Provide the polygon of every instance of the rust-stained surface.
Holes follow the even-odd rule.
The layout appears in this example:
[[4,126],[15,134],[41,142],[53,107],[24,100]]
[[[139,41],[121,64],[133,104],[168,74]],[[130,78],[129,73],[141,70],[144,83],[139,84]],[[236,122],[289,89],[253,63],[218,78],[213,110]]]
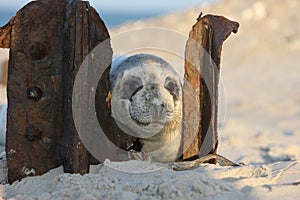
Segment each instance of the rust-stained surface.
[[[218,88],[220,65],[220,61],[222,45],[225,40],[232,32],[236,33],[238,29],[239,25],[237,22],[231,21],[221,16],[207,15],[203,17],[199,17],[197,22],[192,28],[186,45],[185,60],[185,68],[184,99],[184,149],[183,160],[188,159],[198,155],[203,156],[212,153],[216,153],[218,143],[217,122],[218,94]],[[191,102],[198,102],[196,104]]]
[[59,145],[62,134],[62,115],[58,114],[62,112],[61,68],[63,57],[63,50],[61,45],[62,31],[64,26],[65,8],[66,3],[52,3],[47,5],[40,1],[30,3],[19,11],[15,17],[11,35],[8,80],[8,85],[7,142],[6,153],[7,151],[8,174],[9,182],[28,176],[42,174],[51,169],[60,165],[60,152]]
[[10,48],[10,53],[8,79],[7,147],[6,145],[9,183],[27,176],[40,175],[62,164],[66,172],[79,173],[83,174],[88,172],[89,166],[89,154],[80,141],[74,125],[72,113],[72,87],[77,71],[86,55],[98,44],[109,37],[106,27],[94,9],[86,2],[76,1],[43,0],[31,2],[19,11],[10,23],[0,29],[0,48]]

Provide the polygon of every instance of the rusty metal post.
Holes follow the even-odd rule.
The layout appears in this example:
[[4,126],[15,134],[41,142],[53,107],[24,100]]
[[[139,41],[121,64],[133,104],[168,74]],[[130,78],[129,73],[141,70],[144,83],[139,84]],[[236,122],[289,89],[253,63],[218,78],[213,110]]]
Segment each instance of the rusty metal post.
[[[185,72],[184,76],[185,80],[184,87],[184,147],[185,151],[182,155],[184,160],[193,158],[195,156],[203,156],[212,153],[216,153],[218,142],[217,122],[218,100],[218,89],[220,66],[220,60],[223,41],[233,32],[236,33],[240,24],[229,20],[221,16],[207,15],[203,17],[200,15],[197,22],[192,28],[186,45],[185,58]],[[192,102],[199,102],[198,104],[190,103]],[[194,121],[197,119],[201,119],[198,121]]]
[[[8,87],[7,142],[6,146],[9,183],[27,176],[40,175],[58,166],[63,164],[65,172],[85,174],[89,170],[89,154],[81,142],[74,125],[72,111],[72,89],[75,77],[80,65],[88,53],[101,42],[109,38],[107,29],[97,13],[87,2],[69,0],[42,0],[31,2],[17,12],[16,16],[5,26],[0,29],[0,48],[10,48],[8,80]],[[106,50],[112,55],[112,51],[109,45]]]

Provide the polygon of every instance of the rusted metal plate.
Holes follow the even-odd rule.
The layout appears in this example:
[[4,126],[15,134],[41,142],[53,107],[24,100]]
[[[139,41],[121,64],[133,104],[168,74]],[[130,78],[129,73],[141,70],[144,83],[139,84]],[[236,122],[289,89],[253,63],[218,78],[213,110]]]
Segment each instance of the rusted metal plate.
[[[232,32],[236,33],[240,24],[229,20],[221,16],[207,15],[203,17],[199,16],[197,23],[192,28],[186,45],[185,60],[185,68],[184,99],[184,147],[185,151],[183,155],[183,160],[198,156],[203,156],[212,153],[216,153],[218,143],[217,122],[218,100],[218,88],[220,65],[220,60],[222,45],[225,40],[230,34]],[[192,116],[199,116],[199,120],[195,122],[196,118]],[[191,102],[197,102],[196,104]]]
[[10,44],[10,51],[7,95],[8,93],[7,148],[8,177],[10,182],[17,180],[30,175],[39,175],[61,164],[60,157],[60,150],[59,146],[62,135],[62,110],[61,69],[63,57],[62,40],[62,32],[64,25],[65,9],[66,3],[63,2],[59,3],[45,4],[39,1],[30,3],[19,11],[16,16],[12,28]]
[[[75,77],[81,63],[87,54],[102,41],[109,38],[108,31],[96,11],[86,2],[77,1],[43,0],[29,3],[17,13],[11,25],[10,39],[7,35],[0,34],[4,39],[1,47],[10,47],[10,53],[8,79],[8,107],[7,144],[6,149],[7,155],[9,183],[27,176],[43,174],[49,170],[63,164],[65,172],[78,173],[87,173],[89,168],[89,154],[81,142],[74,125],[72,111],[72,89]],[[110,45],[107,52],[111,52]]]

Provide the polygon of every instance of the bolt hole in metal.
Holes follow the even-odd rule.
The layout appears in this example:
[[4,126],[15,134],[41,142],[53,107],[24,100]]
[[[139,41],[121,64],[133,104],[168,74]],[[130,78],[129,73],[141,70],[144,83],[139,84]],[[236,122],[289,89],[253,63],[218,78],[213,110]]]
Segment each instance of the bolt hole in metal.
[[35,101],[39,101],[41,99],[42,95],[42,89],[38,86],[32,86],[28,88],[27,91],[27,95],[28,99],[34,100]]

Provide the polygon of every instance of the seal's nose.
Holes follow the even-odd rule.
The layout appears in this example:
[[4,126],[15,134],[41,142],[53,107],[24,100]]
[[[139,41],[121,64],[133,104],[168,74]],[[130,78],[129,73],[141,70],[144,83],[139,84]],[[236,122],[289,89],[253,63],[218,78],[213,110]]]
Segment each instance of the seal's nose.
[[[162,97],[161,93],[163,92],[163,86],[158,84],[149,84],[145,87],[148,92],[146,96],[145,94],[146,100],[151,104],[149,104],[151,112],[152,122],[164,123],[166,119],[166,106],[164,102],[162,101]],[[147,97],[151,97],[152,98],[147,98]]]
[[152,108],[152,119],[155,123],[155,121],[160,122],[165,119],[166,115],[165,105],[161,103],[159,104],[154,104]]

